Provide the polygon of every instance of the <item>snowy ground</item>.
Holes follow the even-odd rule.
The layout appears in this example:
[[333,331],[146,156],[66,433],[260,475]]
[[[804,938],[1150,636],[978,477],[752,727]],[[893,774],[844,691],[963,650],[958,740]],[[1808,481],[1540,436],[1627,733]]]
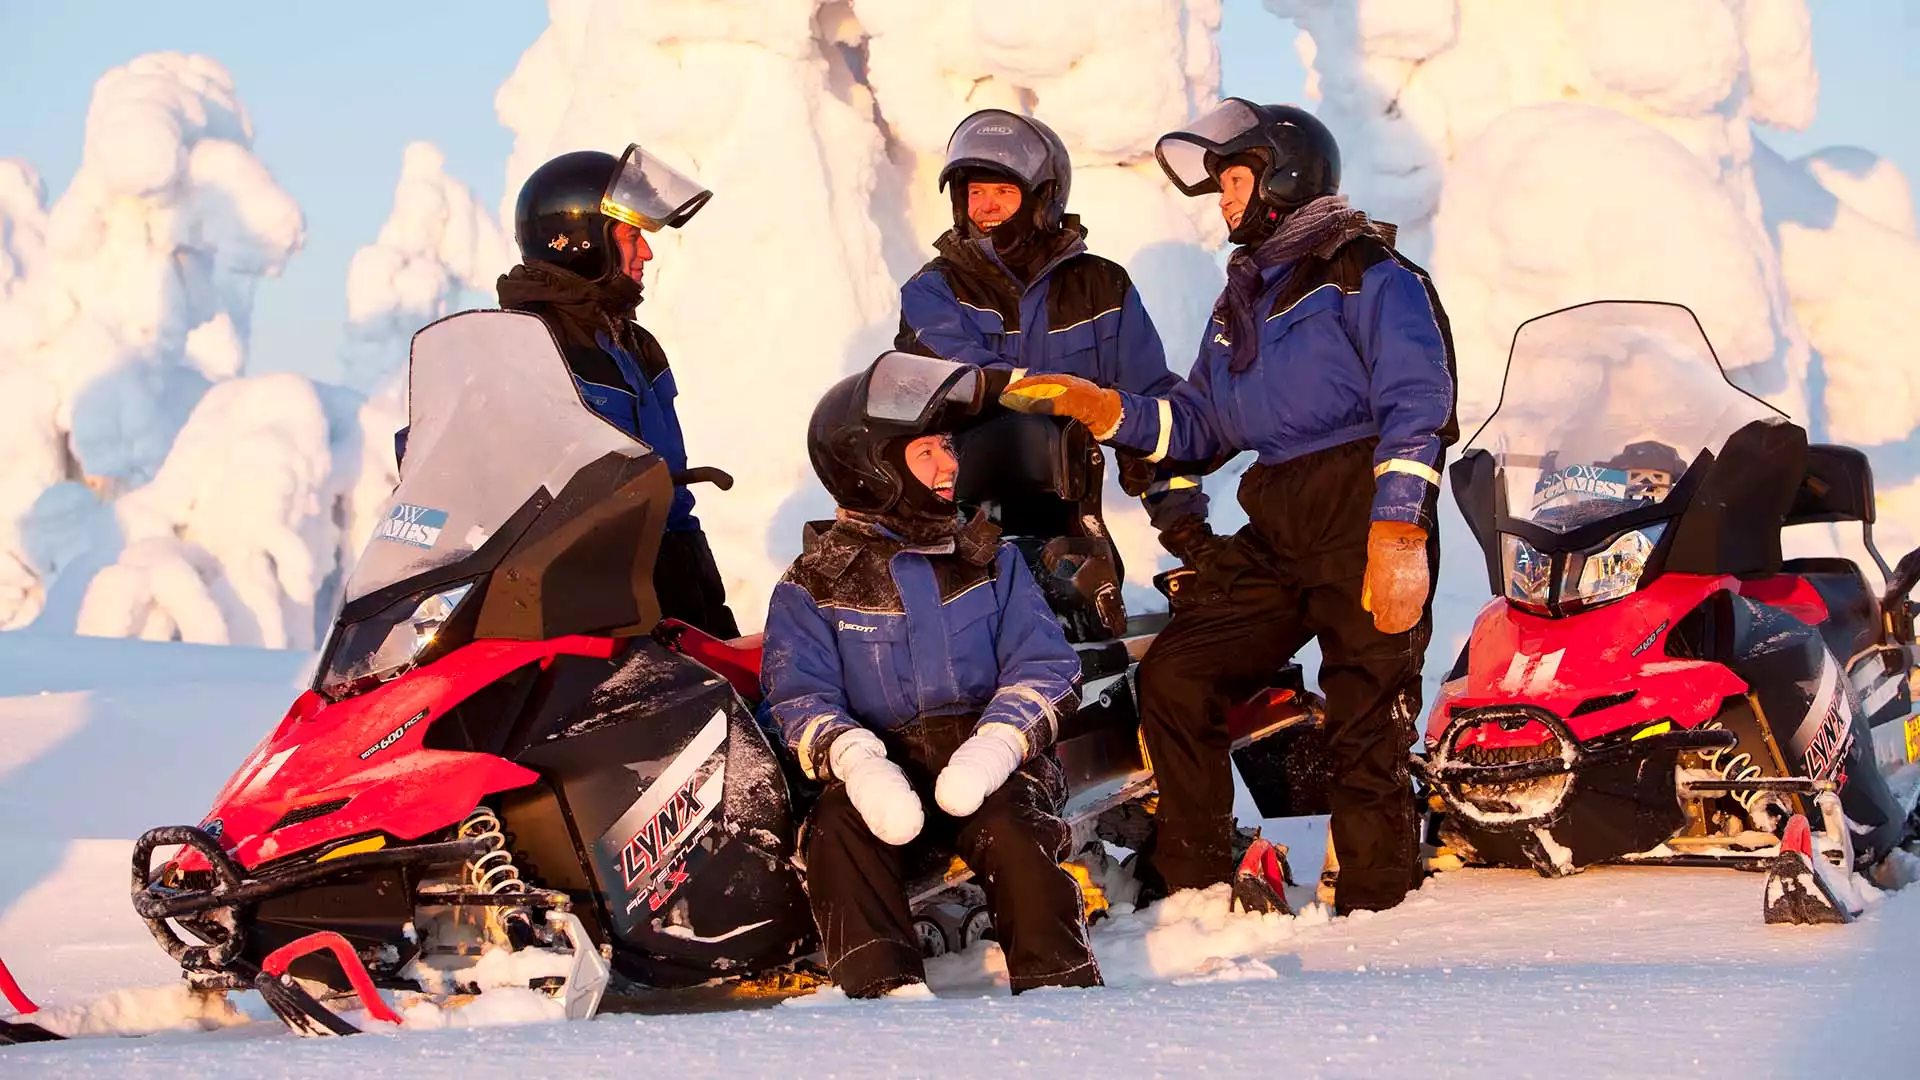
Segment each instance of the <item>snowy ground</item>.
[[[1006,997],[993,951],[944,960],[933,969],[938,999],[852,1004],[814,999],[751,1012],[477,1027],[345,1040],[295,1040],[273,1022],[0,1050],[0,1075],[11,1076],[405,1076],[610,1075],[669,1069],[675,1076],[942,1076],[1010,1074],[1328,1076],[1914,1076],[1920,1057],[1910,1021],[1920,1003],[1920,888],[1891,896],[1848,929],[1772,928],[1761,925],[1759,879],[1728,872],[1607,869],[1556,883],[1513,872],[1473,871],[1441,877],[1393,913],[1335,921],[1316,908],[1295,919],[1225,915],[1218,897],[1190,897],[1103,924],[1094,937],[1110,987]],[[226,773],[286,705],[308,659],[298,654],[37,636],[28,631],[0,637],[0,955],[53,1016],[125,1031],[180,1017],[169,963],[133,917],[125,895],[129,839],[150,824],[196,821]],[[1291,843],[1302,878],[1318,866],[1320,822],[1272,822],[1267,832]]]

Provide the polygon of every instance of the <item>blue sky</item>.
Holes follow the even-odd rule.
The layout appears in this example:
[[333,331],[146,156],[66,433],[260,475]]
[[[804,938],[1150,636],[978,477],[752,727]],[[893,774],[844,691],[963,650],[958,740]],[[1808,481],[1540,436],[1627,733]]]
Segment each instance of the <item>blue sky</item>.
[[[121,0],[0,0],[0,35],[8,59],[0,68],[0,157],[24,158],[44,176],[50,197],[58,197],[78,164],[87,104],[96,78],[144,51],[204,52],[229,68],[255,123],[257,153],[307,213],[308,241],[280,279],[261,286],[253,347],[254,370],[295,370],[326,377],[336,370],[347,264],[356,248],[371,241],[387,216],[404,146],[415,138],[434,141],[446,152],[449,172],[473,186],[484,205],[497,206],[510,137],[493,116],[493,93],[546,23],[545,5],[534,0],[351,0],[294,5],[226,0],[162,3]],[[1790,156],[1835,143],[1867,146],[1893,159],[1920,183],[1920,24],[1918,0],[1813,0],[1816,55],[1823,81],[1819,116],[1809,133],[1768,133],[1763,137]],[[1292,48],[1293,26],[1266,13],[1258,0],[1226,0],[1221,49],[1225,92],[1258,99],[1298,100],[1305,75]]]

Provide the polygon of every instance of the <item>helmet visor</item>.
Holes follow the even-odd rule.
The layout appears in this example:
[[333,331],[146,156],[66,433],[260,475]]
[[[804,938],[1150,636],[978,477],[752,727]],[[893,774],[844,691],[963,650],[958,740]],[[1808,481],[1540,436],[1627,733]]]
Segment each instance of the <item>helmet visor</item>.
[[1205,166],[1208,153],[1222,153],[1224,148],[1259,125],[1259,118],[1247,102],[1229,97],[1185,129],[1163,135],[1156,144],[1155,156],[1168,177],[1185,195],[1192,196],[1212,193],[1218,190],[1217,181]]
[[602,197],[600,211],[608,217],[652,232],[668,226],[677,228],[685,224],[711,197],[711,193],[697,182],[634,144],[630,144]]
[[985,110],[968,117],[958,126],[950,138],[940,184],[942,190],[957,171],[968,168],[988,168],[1011,174],[1031,193],[1047,171],[1049,147],[1043,136],[1023,118],[1001,110]]
[[921,433],[949,421],[956,415],[968,415],[978,410],[984,386],[976,366],[908,353],[894,351],[883,354],[871,368],[866,389],[865,416],[871,422],[895,426]]

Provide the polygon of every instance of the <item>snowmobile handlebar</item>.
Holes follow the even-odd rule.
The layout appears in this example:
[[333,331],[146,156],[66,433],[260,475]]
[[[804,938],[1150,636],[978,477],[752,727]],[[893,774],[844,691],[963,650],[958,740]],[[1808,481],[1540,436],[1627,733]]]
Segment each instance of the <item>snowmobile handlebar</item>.
[[1883,610],[1892,608],[1905,600],[1920,581],[1920,548],[1916,548],[1900,559],[1888,579],[1882,601]]
[[701,466],[671,473],[671,482],[678,487],[685,487],[700,483],[710,483],[723,492],[728,491],[734,486],[734,478],[727,472],[716,467]]

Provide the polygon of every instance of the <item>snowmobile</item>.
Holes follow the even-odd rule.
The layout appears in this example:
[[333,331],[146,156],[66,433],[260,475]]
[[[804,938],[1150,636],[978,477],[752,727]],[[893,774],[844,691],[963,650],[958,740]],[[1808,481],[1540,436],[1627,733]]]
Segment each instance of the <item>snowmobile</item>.
[[[1431,711],[1417,768],[1433,807],[1428,839],[1469,864],[1530,868],[1552,878],[1606,862],[1767,870],[1764,910],[1768,922],[1847,922],[1860,907],[1850,880],[1914,837],[1913,793],[1897,797],[1886,775],[1915,759],[1920,741],[1908,680],[1915,662],[1911,590],[1920,576],[1920,550],[1889,568],[1873,544],[1874,498],[1868,460],[1855,448],[1809,443],[1805,430],[1729,381],[1695,315],[1682,305],[1639,301],[1587,303],[1531,319],[1515,332],[1499,404],[1450,471],[1455,498],[1483,553],[1492,593]],[[1858,565],[1846,557],[1782,558],[1785,526],[1857,521],[1886,586],[1876,595]]]
[[[757,640],[720,641],[659,617],[651,576],[674,480],[659,456],[585,407],[547,327],[530,315],[486,310],[449,316],[415,335],[410,368],[410,437],[400,481],[352,574],[311,685],[238,768],[198,825],[149,829],[133,848],[132,904],[194,989],[211,994],[253,989],[299,1034],[352,1033],[357,1028],[328,1005],[357,997],[374,1021],[397,1019],[376,991],[409,989],[451,1002],[486,985],[526,985],[563,999],[568,1017],[589,1017],[603,1006],[734,987],[745,997],[812,985],[806,962],[816,947],[797,835],[809,795],[796,766],[757,719],[760,655]],[[1083,644],[1083,705],[1055,745],[1069,778],[1076,842],[1120,835],[1140,820],[1155,789],[1137,734],[1132,678],[1146,639],[1136,634]],[[1233,714],[1245,779],[1263,801],[1285,800],[1287,773],[1259,753],[1270,735],[1313,719],[1316,702],[1280,680]],[[929,409],[982,396],[976,368],[888,353],[869,372]],[[929,911],[922,935],[959,947],[991,931],[979,909],[940,921]],[[926,910],[966,875],[944,857],[928,867],[913,898]],[[17,1024],[0,1041],[33,1036]]]

